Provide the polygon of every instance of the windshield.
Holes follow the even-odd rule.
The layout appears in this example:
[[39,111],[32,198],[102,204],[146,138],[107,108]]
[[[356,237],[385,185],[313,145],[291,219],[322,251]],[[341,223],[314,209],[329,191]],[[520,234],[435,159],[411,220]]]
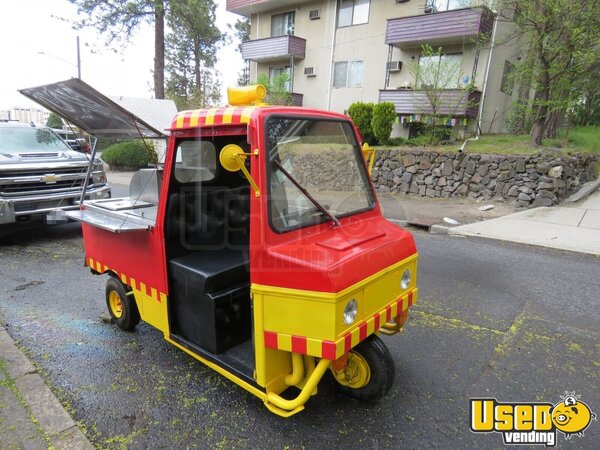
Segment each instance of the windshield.
[[51,131],[44,128],[22,127],[0,127],[0,153],[4,153],[15,154],[32,152],[44,152],[46,151],[53,152],[70,150],[68,146],[55,134]]
[[343,121],[308,119],[294,119],[275,117],[267,121],[267,147],[269,154],[269,213],[272,226],[278,231],[285,231],[330,220],[336,225],[338,218],[369,209],[374,206],[375,200],[355,137],[350,123]]

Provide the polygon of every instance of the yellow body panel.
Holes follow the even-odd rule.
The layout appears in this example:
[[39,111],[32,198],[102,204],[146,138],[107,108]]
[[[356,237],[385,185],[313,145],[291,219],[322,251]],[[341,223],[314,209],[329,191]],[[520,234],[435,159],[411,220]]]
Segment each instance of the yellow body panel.
[[[362,340],[360,326],[366,327],[367,336],[376,332],[376,319],[381,327],[385,323],[388,313],[391,319],[409,308],[409,296],[412,303],[417,301],[416,277],[417,254],[376,273],[338,293],[299,290],[253,284],[251,288],[253,303],[256,370],[255,379],[259,385],[267,387],[268,391],[281,392],[286,387],[283,375],[291,372],[292,339],[300,335],[306,343],[306,354],[319,357],[323,356],[323,341],[329,341],[335,348],[335,357],[341,357],[345,352],[345,336],[349,331],[352,348]],[[354,322],[347,326],[343,321],[343,313],[346,303],[353,298],[358,302],[358,314]],[[408,268],[412,271],[412,280],[407,289],[401,290],[400,283],[402,273]],[[277,349],[269,348],[265,345],[265,331],[277,334]]]
[[[296,335],[325,340],[336,340],[339,336],[355,326],[356,322],[364,320],[415,286],[417,254],[408,258],[373,275],[338,293],[317,292],[258,285],[251,286],[253,294],[260,294],[264,303],[264,315],[263,322],[264,330],[291,335]],[[358,312],[355,323],[348,325],[343,322],[343,312],[347,302],[354,298],[358,304]],[[407,268],[411,270],[413,280],[407,289],[401,290],[400,283],[401,275]]]

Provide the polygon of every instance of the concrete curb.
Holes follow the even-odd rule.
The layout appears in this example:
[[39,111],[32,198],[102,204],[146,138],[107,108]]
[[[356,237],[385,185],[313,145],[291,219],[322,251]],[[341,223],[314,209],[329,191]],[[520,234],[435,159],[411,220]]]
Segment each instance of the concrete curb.
[[579,190],[564,201],[566,203],[573,203],[583,199],[587,197],[600,187],[600,177],[599,179],[585,183]]
[[14,380],[17,389],[33,417],[52,446],[57,449],[95,449],[49,388],[31,363],[16,346],[13,340],[4,328],[0,328],[0,354],[5,363],[8,376]]

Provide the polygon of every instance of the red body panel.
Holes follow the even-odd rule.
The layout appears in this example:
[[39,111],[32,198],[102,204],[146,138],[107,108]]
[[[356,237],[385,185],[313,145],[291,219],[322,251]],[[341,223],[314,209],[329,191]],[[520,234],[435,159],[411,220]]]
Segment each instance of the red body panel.
[[[250,262],[251,282],[256,284],[325,292],[338,292],[395,263],[416,253],[415,243],[410,233],[390,223],[383,218],[377,202],[372,210],[341,219],[341,226],[333,228],[329,222],[279,234],[272,230],[268,223],[266,149],[264,131],[265,120],[270,114],[345,119],[349,118],[340,114],[302,108],[280,107],[262,107],[253,109],[248,124],[248,140],[252,150],[259,149],[259,157],[251,156],[251,173],[262,193],[258,198],[250,189],[251,206],[250,213]],[[212,125],[203,125],[207,112],[195,113],[200,127],[191,126],[192,112],[181,113],[182,121],[173,120],[172,137],[169,142],[157,217],[156,227],[152,231],[115,234],[84,224],[83,228],[86,255],[118,272],[150,285],[169,295],[163,232],[168,191],[172,169],[175,137],[238,134],[244,129],[240,119],[244,108],[236,108],[229,123],[221,125],[226,109],[211,111]],[[358,131],[354,128],[358,142]]]

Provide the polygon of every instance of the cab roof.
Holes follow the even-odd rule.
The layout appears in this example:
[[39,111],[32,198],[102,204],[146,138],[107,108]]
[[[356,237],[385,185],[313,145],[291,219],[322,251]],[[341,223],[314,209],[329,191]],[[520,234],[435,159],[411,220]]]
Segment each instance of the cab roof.
[[170,130],[183,130],[201,127],[228,125],[233,125],[248,124],[253,117],[274,113],[313,115],[338,119],[349,120],[347,116],[341,114],[328,111],[298,107],[267,105],[259,106],[232,106],[220,108],[208,109],[187,110],[178,113],[173,119]]

